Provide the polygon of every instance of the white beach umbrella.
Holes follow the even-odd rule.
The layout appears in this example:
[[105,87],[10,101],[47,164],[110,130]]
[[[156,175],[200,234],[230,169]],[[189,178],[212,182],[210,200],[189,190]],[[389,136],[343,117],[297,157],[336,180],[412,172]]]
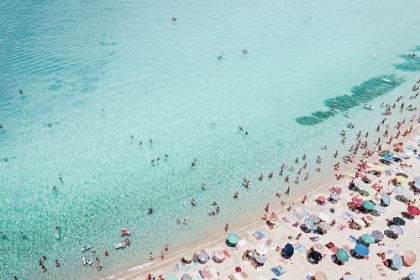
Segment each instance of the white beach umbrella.
[[321,213],[318,215],[320,219],[321,220],[325,222],[327,222],[331,219],[330,218],[327,214],[323,213]]
[[260,255],[265,255],[268,251],[268,247],[264,244],[260,243],[256,245],[255,252]]

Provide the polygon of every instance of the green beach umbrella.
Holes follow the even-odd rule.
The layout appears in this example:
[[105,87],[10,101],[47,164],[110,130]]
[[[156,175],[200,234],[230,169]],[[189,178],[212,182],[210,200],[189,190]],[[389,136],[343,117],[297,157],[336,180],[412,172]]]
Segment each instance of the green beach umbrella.
[[396,225],[405,225],[405,221],[401,218],[399,217],[395,217],[394,216],[393,221]]
[[177,277],[173,275],[170,275],[166,277],[165,280],[178,280],[178,278]]
[[236,244],[239,240],[239,236],[235,233],[231,233],[229,234],[227,240],[228,238],[229,243],[234,244]]
[[396,178],[399,184],[401,185],[405,185],[407,181],[407,180],[408,179],[403,176],[396,176]]
[[364,201],[362,204],[362,205],[366,210],[370,211],[374,209],[375,205],[375,204],[369,201]]
[[346,250],[342,248],[341,247],[338,251],[337,249],[336,255],[339,260],[343,262],[347,262],[349,260],[349,256]]
[[183,257],[184,260],[188,262],[188,261],[192,261],[193,259],[193,254],[189,253],[185,253]]
[[361,240],[362,240],[366,243],[370,244],[375,243],[375,239],[372,235],[368,234],[364,234],[361,236]]
[[377,192],[372,188],[372,187],[368,185],[364,185],[363,188],[363,190],[369,193],[369,195],[371,195]]

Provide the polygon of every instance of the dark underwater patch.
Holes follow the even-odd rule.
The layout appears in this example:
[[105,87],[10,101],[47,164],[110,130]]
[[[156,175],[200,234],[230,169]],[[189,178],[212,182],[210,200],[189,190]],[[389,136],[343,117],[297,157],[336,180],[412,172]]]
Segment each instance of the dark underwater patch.
[[[297,123],[304,125],[315,125],[333,116],[339,111],[344,112],[354,107],[367,103],[377,97],[389,92],[404,81],[402,78],[397,79],[394,75],[385,75],[384,76],[376,77],[370,79],[357,86],[354,86],[351,90],[352,95],[344,95],[324,100],[324,105],[330,109],[327,111],[318,111],[308,116],[300,117],[295,119]],[[333,106],[336,102],[337,106]]]
[[[405,62],[393,65],[398,70],[411,72],[415,72],[420,71],[420,57],[418,56],[408,56],[408,54],[406,55],[400,55],[399,57],[404,59],[406,61]],[[420,50],[420,47],[416,47],[416,49]]]

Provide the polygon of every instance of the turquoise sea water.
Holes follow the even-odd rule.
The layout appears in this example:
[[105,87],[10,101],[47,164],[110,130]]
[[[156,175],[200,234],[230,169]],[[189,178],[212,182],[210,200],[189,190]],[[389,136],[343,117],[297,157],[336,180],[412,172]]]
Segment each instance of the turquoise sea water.
[[[274,193],[287,189],[287,183],[278,174],[282,162],[290,164],[306,152],[310,177],[321,176],[315,172],[317,155],[322,155],[324,171],[337,161],[331,154],[337,149],[344,155],[346,145],[342,145],[340,133],[351,119],[357,126],[353,132],[373,130],[382,118],[379,107],[382,102],[393,103],[398,95],[412,95],[411,87],[420,76],[420,58],[407,58],[407,53],[420,52],[420,26],[417,22],[418,1],[354,1],[343,3],[332,1],[244,1],[227,3],[223,1],[4,1],[0,3],[1,32],[0,65],[0,158],[8,158],[0,164],[0,278],[7,279],[16,274],[21,279],[88,279],[104,277],[148,261],[150,251],[157,257],[167,242],[173,252],[222,231],[225,221],[237,226],[241,219],[259,213],[267,201],[274,203]],[[101,272],[81,264],[83,255],[92,259],[96,256],[89,252],[82,255],[79,250],[87,244],[97,247],[103,268]],[[132,230],[132,246],[116,252],[113,245],[122,241],[120,230],[123,225]],[[220,205],[222,213],[213,217],[206,215],[215,199]],[[36,260],[46,254],[47,273],[43,273]],[[389,116],[394,121],[413,114],[405,112]],[[243,176],[253,181],[251,190],[242,186]],[[366,102],[379,108],[373,111],[362,109]],[[186,226],[175,223],[178,217],[189,221]],[[299,165],[295,164],[295,171],[284,172],[294,179]],[[59,223],[59,240],[55,235],[54,224]],[[61,268],[54,268],[54,259],[60,259]],[[339,101],[334,113],[329,110],[335,101]],[[267,177],[261,183],[257,179],[261,172]],[[302,182],[292,188],[312,187]],[[190,204],[192,196],[198,202],[197,208]],[[108,258],[102,257],[105,249],[111,251]],[[234,200],[231,195],[239,190],[239,198]],[[149,207],[156,209],[152,215],[146,214]],[[270,172],[276,173],[273,179],[267,179]],[[207,184],[207,190],[201,190],[201,183]],[[383,79],[395,80],[397,84],[388,83]],[[240,124],[249,135],[238,130]],[[325,145],[330,148],[326,151],[319,149]],[[347,109],[351,118],[343,116]],[[190,166],[196,157],[196,167]]]

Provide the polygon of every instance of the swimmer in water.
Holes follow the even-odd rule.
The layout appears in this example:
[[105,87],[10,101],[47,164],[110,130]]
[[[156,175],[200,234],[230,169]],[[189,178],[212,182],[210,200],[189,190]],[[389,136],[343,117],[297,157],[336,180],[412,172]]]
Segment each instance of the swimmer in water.
[[19,93],[22,94],[23,94],[23,92],[20,88]]

